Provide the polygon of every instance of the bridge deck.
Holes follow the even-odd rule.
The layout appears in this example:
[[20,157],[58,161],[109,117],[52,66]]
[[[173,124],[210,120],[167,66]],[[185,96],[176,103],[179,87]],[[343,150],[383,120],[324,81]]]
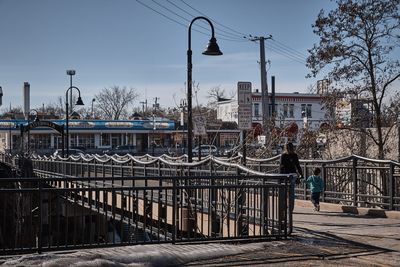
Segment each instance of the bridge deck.
[[44,257],[36,255],[11,256],[0,258],[0,263],[12,265],[18,264],[23,265],[42,264],[51,262],[60,264],[78,262],[82,264],[97,261],[107,261],[117,264],[135,264],[145,263],[154,265],[161,262],[165,264],[185,266],[265,266],[265,264],[274,264],[288,266],[346,266],[397,266],[400,259],[400,219],[375,218],[343,213],[330,210],[323,210],[317,213],[308,208],[296,206],[294,214],[294,231],[292,239],[268,242],[262,242],[233,245],[215,243],[203,244],[189,244],[181,245],[163,244],[144,246],[132,246],[121,248],[110,248],[94,249],[72,252],[66,254],[50,253]]

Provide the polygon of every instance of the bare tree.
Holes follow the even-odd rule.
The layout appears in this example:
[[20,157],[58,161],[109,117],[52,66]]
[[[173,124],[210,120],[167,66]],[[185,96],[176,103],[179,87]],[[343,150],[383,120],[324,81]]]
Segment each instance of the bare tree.
[[207,105],[213,108],[216,108],[217,102],[223,99],[229,99],[234,97],[234,95],[232,93],[232,91],[228,97],[225,89],[221,89],[220,86],[216,86],[211,88],[210,88],[207,93],[207,97],[209,100],[209,101]]
[[129,90],[125,87],[120,87],[114,85],[109,88],[105,88],[100,91],[100,93],[95,95],[96,102],[96,107],[103,113],[105,118],[109,119],[117,120],[128,117],[128,106],[134,102],[137,98],[139,96],[135,89],[131,88]]
[[319,36],[319,43],[309,50],[310,55],[307,62],[313,76],[328,68],[328,77],[343,91],[350,91],[371,99],[374,111],[373,116],[376,132],[368,131],[368,135],[373,139],[378,148],[378,158],[384,158],[384,145],[387,139],[382,129],[383,125],[382,112],[384,100],[393,82],[400,77],[400,62],[393,55],[394,50],[399,47],[400,40],[399,36],[400,22],[399,8],[400,0],[337,0],[337,8],[326,14],[322,9],[313,27],[315,34]]

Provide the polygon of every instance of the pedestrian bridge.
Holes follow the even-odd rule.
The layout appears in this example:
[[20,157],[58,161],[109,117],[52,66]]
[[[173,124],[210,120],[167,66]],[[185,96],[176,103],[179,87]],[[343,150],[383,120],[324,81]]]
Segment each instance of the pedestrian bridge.
[[[277,174],[279,157],[268,159],[246,159],[245,167],[240,156],[228,159],[211,156],[189,164],[186,157],[153,157],[148,155],[140,157],[127,156],[90,155],[72,156],[68,158],[54,157],[11,158],[3,155],[2,165],[5,172],[0,182],[1,211],[2,217],[0,238],[2,253],[8,253],[90,247],[144,243],[183,242],[242,239],[276,239],[287,238],[293,230],[292,215],[288,208],[288,176]],[[378,161],[354,156],[331,161],[301,161],[306,176],[316,166],[321,167],[327,189],[321,199],[325,202],[358,207],[367,207],[385,210],[399,210],[400,196],[399,163],[390,161]],[[296,198],[309,199],[310,194],[302,183],[296,189]]]

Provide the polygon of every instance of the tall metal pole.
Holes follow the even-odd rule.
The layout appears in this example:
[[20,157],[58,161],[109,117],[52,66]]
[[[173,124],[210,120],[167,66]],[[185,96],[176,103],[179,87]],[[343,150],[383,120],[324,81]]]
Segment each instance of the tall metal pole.
[[94,106],[95,98],[92,99],[91,107],[91,111],[92,115],[91,113],[92,117],[91,115],[92,119],[94,119]]
[[263,123],[264,129],[269,115],[268,102],[268,92],[266,76],[266,72],[265,51],[265,46],[264,42],[265,38],[264,37],[260,37],[259,39],[260,43],[260,58],[261,82],[262,102],[262,115]]
[[[72,106],[72,90],[70,90],[70,98],[69,103],[71,103],[70,107],[70,111],[68,111],[72,114],[73,107]],[[70,87],[72,87],[72,75],[70,75]]]
[[[68,106],[68,92],[69,88],[66,93],[66,137],[65,135],[66,139],[66,143],[65,141],[66,149],[66,155],[68,158],[69,154],[69,132],[68,121],[69,117],[68,113],[69,115]],[[72,88],[71,86],[70,88]]]
[[259,41],[260,43],[260,66],[261,82],[262,104],[262,114],[263,128],[265,128],[269,114],[269,106],[267,78],[266,68],[265,51],[265,40],[270,38],[271,40],[272,36],[266,37],[260,36],[262,37],[255,37],[250,40],[255,41]]
[[[76,74],[75,70],[67,70],[66,72],[70,77],[70,85],[66,92],[66,111],[65,109],[66,115],[66,142],[64,142],[67,147],[67,158],[69,155],[69,136],[68,121],[68,117],[69,113],[72,113],[72,90],[69,89],[72,88],[72,76]],[[71,106],[69,111],[68,107],[68,90],[70,90],[70,100]],[[65,156],[64,154],[63,157]]]
[[67,148],[66,153],[67,158],[69,155],[69,118],[68,105],[69,107],[68,100],[68,91],[71,91],[72,93],[72,89],[76,89],[77,90],[79,94],[78,99],[76,105],[84,105],[82,100],[81,97],[80,89],[74,86],[70,86],[66,91],[66,141],[65,143]]
[[188,118],[188,127],[187,131],[188,143],[188,162],[191,163],[193,154],[192,151],[192,138],[193,136],[192,131],[193,127],[192,114],[192,60],[191,39],[191,28],[193,24],[196,20],[201,19],[207,21],[211,28],[212,33],[212,37],[209,41],[206,51],[203,52],[204,55],[223,55],[219,48],[216,42],[213,25],[209,19],[205,17],[200,16],[193,19],[190,24],[188,30],[188,39],[187,62],[187,96]]
[[187,142],[188,152],[187,150],[188,158],[188,162],[191,163],[193,154],[192,151],[192,129],[193,125],[192,120],[192,60],[191,39],[191,28],[193,21],[192,22],[189,27],[188,47],[187,54],[187,108],[188,115],[187,138],[188,138]]
[[[72,87],[72,75],[73,77],[76,73],[76,71],[74,70],[68,70],[66,71],[67,75],[71,76],[70,77],[70,86],[68,87]],[[70,99],[69,103],[71,103],[70,110],[69,112],[72,113],[73,106],[72,105],[72,89],[70,92]],[[65,99],[68,100],[68,97]],[[66,112],[68,112],[67,110]]]
[[400,114],[399,114],[397,119],[397,123],[398,137],[398,162],[400,162]]

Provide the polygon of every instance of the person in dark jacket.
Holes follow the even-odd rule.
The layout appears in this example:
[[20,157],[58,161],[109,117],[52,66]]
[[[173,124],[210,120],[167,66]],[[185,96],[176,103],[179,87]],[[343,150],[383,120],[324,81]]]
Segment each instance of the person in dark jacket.
[[290,182],[289,201],[289,207],[291,212],[293,212],[294,208],[295,190],[295,184],[299,182],[301,177],[303,176],[302,168],[301,168],[297,154],[295,152],[293,144],[289,142],[289,143],[285,144],[285,147],[284,152],[281,156],[280,161],[280,173],[283,174],[291,174],[292,178]]

